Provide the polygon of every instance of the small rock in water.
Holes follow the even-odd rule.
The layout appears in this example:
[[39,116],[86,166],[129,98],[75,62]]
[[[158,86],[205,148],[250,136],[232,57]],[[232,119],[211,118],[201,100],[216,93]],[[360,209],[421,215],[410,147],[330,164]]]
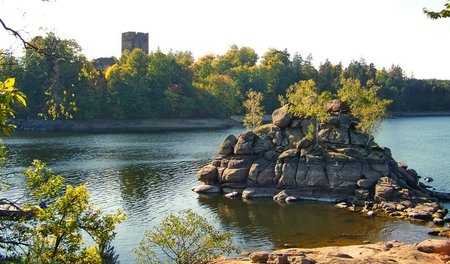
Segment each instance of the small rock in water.
[[335,205],[335,206],[339,208],[346,209],[344,208],[348,208],[348,205],[344,202],[342,202]]
[[282,246],[288,248],[294,248],[298,246],[295,245],[286,243]]
[[225,196],[226,198],[230,198],[230,199],[238,197],[240,194],[238,192],[234,191],[234,192],[227,193]]
[[424,180],[424,181],[429,182],[433,182],[433,178],[429,177],[426,177]]
[[374,211],[371,210],[367,212],[367,216],[371,217],[375,217],[376,215]]
[[434,218],[433,220],[433,224],[436,225],[440,226],[444,225],[444,223],[443,219],[439,218]]
[[288,196],[285,200],[287,203],[292,202],[296,202],[297,200],[297,198],[293,196]]

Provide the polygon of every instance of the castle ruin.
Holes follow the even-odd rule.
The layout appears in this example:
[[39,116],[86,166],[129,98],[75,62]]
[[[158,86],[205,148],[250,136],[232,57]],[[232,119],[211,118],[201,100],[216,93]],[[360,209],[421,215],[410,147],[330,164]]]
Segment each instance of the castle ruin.
[[132,51],[133,49],[138,48],[140,49],[148,55],[149,49],[148,33],[136,32],[125,32],[123,33],[122,34],[122,53],[126,50]]

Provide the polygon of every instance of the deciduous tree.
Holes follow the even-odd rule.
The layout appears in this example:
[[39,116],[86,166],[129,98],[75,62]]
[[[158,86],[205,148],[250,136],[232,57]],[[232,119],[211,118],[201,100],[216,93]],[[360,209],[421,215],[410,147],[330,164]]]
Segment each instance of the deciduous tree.
[[262,105],[261,105],[263,98],[263,96],[261,92],[257,92],[251,89],[246,94],[247,98],[244,102],[244,107],[246,108],[247,112],[243,121],[245,127],[249,128],[253,128],[258,126],[262,124],[262,120],[264,116],[264,110]]
[[[178,215],[170,214],[164,219],[162,223],[151,230],[147,230],[144,234],[144,238],[140,243],[139,247],[135,249],[136,259],[137,263],[166,263],[189,264],[205,264],[216,258],[222,254],[229,254],[236,249],[233,245],[232,240],[232,234],[228,232],[223,232],[216,228],[205,219],[189,209],[180,212]],[[165,259],[160,256],[165,254]]]

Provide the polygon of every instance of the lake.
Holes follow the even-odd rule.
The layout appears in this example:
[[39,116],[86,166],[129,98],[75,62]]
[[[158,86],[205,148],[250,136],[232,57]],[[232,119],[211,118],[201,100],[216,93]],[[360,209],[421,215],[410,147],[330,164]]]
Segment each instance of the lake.
[[[304,247],[359,244],[365,241],[397,240],[407,242],[413,242],[428,238],[429,227],[391,219],[366,217],[324,204],[308,202],[281,204],[269,200],[252,201],[232,200],[217,196],[198,195],[189,189],[196,184],[195,173],[214,158],[217,149],[228,134],[238,135],[244,128],[235,128],[226,130],[156,133],[150,134],[87,134],[65,133],[18,133],[14,137],[3,139],[9,150],[9,159],[4,170],[14,173],[14,185],[7,193],[8,197],[19,198],[25,194],[23,177],[19,174],[35,159],[42,159],[53,170],[63,175],[70,184],[78,184],[87,182],[92,201],[107,211],[122,208],[129,218],[118,226],[116,238],[113,243],[122,263],[131,263],[134,258],[130,250],[138,245],[145,230],[159,223],[167,214],[190,208],[209,219],[216,225],[235,234],[234,239],[243,251],[268,250],[282,247],[286,244]],[[389,146],[396,161],[403,161],[416,170],[420,175],[434,178],[432,185],[441,191],[450,191],[450,117],[409,117],[386,120],[375,140],[382,146]]]

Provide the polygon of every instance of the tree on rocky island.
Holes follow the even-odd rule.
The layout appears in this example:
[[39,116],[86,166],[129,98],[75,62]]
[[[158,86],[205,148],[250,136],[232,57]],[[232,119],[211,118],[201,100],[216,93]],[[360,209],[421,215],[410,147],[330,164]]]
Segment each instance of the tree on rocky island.
[[[319,89],[314,80],[311,79],[306,81],[301,81],[290,86],[286,93],[286,101],[289,105],[289,112],[295,116],[306,118],[311,118],[313,122],[308,128],[307,139],[311,140],[315,139],[317,145],[318,143],[318,130],[319,123],[325,120],[329,115],[325,108],[325,104],[332,99],[332,94],[327,91],[319,93]],[[285,103],[283,99],[281,103]]]
[[374,85],[370,82],[368,82],[368,88],[361,85],[360,81],[352,79],[341,79],[342,88],[338,90],[338,96],[340,100],[348,105],[351,113],[358,121],[356,128],[361,132],[369,135],[373,135],[379,127],[383,119],[387,117],[387,106],[392,103],[392,100],[384,99],[380,98],[377,93],[380,89],[380,87]]
[[264,114],[264,110],[262,104],[263,96],[264,95],[260,92],[255,91],[251,89],[247,92],[247,98],[244,102],[244,107],[246,108],[247,112],[243,121],[245,127],[250,128],[254,128],[261,125]]
[[[327,91],[319,93],[319,89],[313,80],[301,81],[289,87],[286,93],[286,100],[282,100],[282,103],[289,103],[289,113],[295,116],[305,118],[311,118],[312,122],[308,128],[307,139],[315,140],[318,145],[318,138],[319,124],[327,120],[330,116],[330,112],[333,112],[333,104],[343,104],[348,107],[352,115],[358,122],[356,128],[363,133],[372,136],[377,130],[383,119],[387,117],[387,106],[392,103],[392,100],[384,99],[380,98],[377,93],[381,88],[368,81],[368,87],[362,86],[359,80],[347,78],[340,81],[342,86],[337,92],[336,96]],[[337,96],[340,100],[332,102],[332,99]]]

